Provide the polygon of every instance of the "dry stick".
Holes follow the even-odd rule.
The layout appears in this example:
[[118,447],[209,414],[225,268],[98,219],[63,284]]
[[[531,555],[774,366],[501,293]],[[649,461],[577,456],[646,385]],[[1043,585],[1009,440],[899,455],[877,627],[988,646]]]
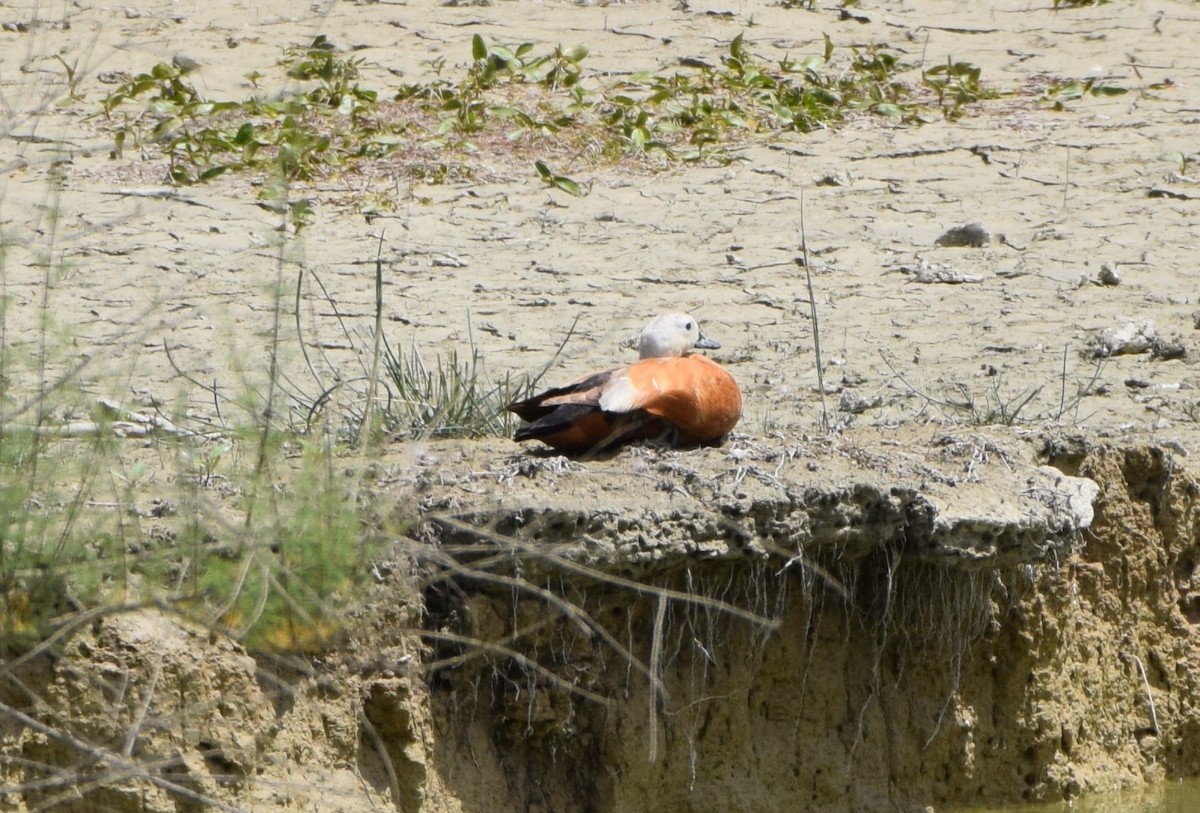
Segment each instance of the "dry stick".
[[359,447],[360,454],[365,452],[371,436],[371,422],[378,385],[378,375],[381,353],[382,319],[382,264],[381,257],[386,231],[381,231],[375,267],[375,308],[374,339],[371,370],[369,376],[367,397],[360,426]]
[[304,331],[301,317],[304,271],[302,267],[297,273],[294,300],[294,318],[298,345],[311,375],[320,383],[320,378],[310,357],[304,337]]
[[128,729],[120,752],[123,757],[130,757],[144,723],[162,672],[163,652],[159,651],[155,660],[153,670],[148,685],[145,690],[145,695],[136,712],[135,716]]
[[1065,212],[1067,205],[1070,183],[1069,178],[1070,146],[1068,146],[1066,150],[1066,159],[1065,163],[1063,199],[1061,209]]
[[[19,792],[26,795],[37,793],[43,799],[36,807],[26,809],[28,813],[42,813],[57,809],[65,802],[76,802],[85,797],[94,790],[119,786],[130,780],[144,778],[149,771],[156,771],[179,767],[183,762],[182,757],[177,756],[138,762],[131,761],[128,767],[119,770],[110,768],[99,774],[86,774],[79,768],[57,771],[49,779],[23,783],[15,787],[9,786],[4,789],[12,796]],[[63,791],[51,795],[46,792],[63,787]],[[50,767],[39,763],[38,768]]]
[[582,314],[582,310],[576,314],[571,326],[550,359],[532,380],[528,382],[527,386],[530,390],[538,383],[558,360],[568,342],[572,337],[575,331],[578,322]]
[[896,378],[909,389],[910,393],[924,400],[926,406],[933,404],[943,409],[960,410],[965,407],[943,399],[937,399],[918,389],[904,377],[884,350],[879,349],[880,356]]
[[[666,608],[666,596],[660,595],[658,599],[652,636],[652,642],[650,660],[650,667],[653,673],[655,682],[661,682],[662,666],[662,639]],[[651,691],[648,696],[648,735],[649,741],[648,760],[652,765],[657,758],[658,716],[657,712],[658,692]]]
[[792,554],[779,547],[772,544],[769,548],[771,552],[786,558],[784,566],[779,570],[777,575],[781,575],[793,566],[797,566],[808,571],[821,579],[829,589],[838,595],[848,603],[852,601],[851,593],[843,583],[831,572],[808,557],[802,548],[798,548],[796,553]]
[[[142,763],[143,769],[118,771],[110,769],[98,776],[86,774],[83,768],[74,766],[55,771],[47,778],[24,782],[19,785],[4,786],[3,793],[9,796],[15,796],[19,793],[28,797],[36,793],[43,801],[34,810],[47,810],[55,807],[66,799],[77,801],[92,789],[107,785],[112,786],[144,774],[146,769],[160,769],[179,765],[181,757],[171,757]],[[44,771],[53,767],[45,762],[26,761],[8,756],[9,764],[16,765],[27,764]],[[49,795],[49,792],[61,788],[70,788],[66,792]],[[32,812],[28,807],[20,809]]]
[[[36,393],[18,406],[6,412],[7,420],[22,415],[35,407],[39,407],[49,395],[62,389],[78,378],[85,368],[95,363],[97,357],[89,355],[81,359],[64,372],[52,383],[40,382]],[[147,318],[159,305],[155,304],[143,309],[135,319],[131,320],[130,325],[103,339],[105,346],[117,346],[117,353],[123,348],[118,343],[135,334],[139,344],[144,341],[149,331],[145,326]],[[131,341],[123,347],[131,346]]]
[[[61,184],[52,183],[50,194],[54,196],[47,207],[50,217],[48,232],[50,240],[43,271],[41,309],[38,332],[36,407],[34,415],[34,426],[40,431],[46,418],[47,335],[49,328],[49,306],[54,250],[56,242],[61,201]],[[31,437],[31,447],[27,457],[29,461],[27,491],[30,495],[38,493],[37,483],[38,465],[43,445],[39,431]],[[25,510],[19,520],[18,538],[24,537],[33,512]]]
[[221,624],[221,619],[231,612],[234,606],[240,597],[245,585],[250,569],[254,562],[255,557],[248,555],[242,561],[237,579],[227,601],[211,615],[209,619],[204,623],[207,628],[218,628]]
[[813,326],[813,335],[819,393],[821,398],[822,420],[822,430],[827,433],[830,428],[826,403],[819,333],[820,335],[817,307],[813,285],[807,245],[804,214],[804,188],[800,187],[800,225],[802,258],[803,266],[805,271]]
[[479,647],[492,653],[515,660],[524,667],[536,673],[552,684],[569,693],[577,695],[604,706],[613,707],[617,701],[602,696],[574,684],[557,675],[534,660],[513,649],[466,636],[443,631],[423,631],[420,635],[424,638]]
[[[307,275],[319,287],[323,298],[329,305],[341,331],[348,341],[353,342],[355,337],[346,323],[344,316],[332,294],[324,283],[320,275],[311,269],[307,269]],[[364,366],[363,371],[365,376],[367,371]],[[323,351],[322,356],[327,359]]]
[[1065,398],[1068,358],[1068,354],[1069,344],[1065,344],[1063,352],[1063,360],[1061,377],[1060,396],[1060,404],[1058,413],[1056,417],[1056,422],[1061,421],[1063,415],[1065,411]]
[[375,726],[367,717],[364,711],[360,708],[357,714],[359,724],[369,737],[378,754],[387,774],[394,804],[399,812],[403,813],[402,802],[400,795],[400,782],[385,742]]
[[[245,621],[240,632],[232,636],[236,640],[243,640],[261,619],[265,611],[270,597],[271,573],[269,562],[259,560],[258,565],[261,582],[258,598],[255,606]],[[249,559],[257,560],[258,556],[250,556]]]
[[1156,714],[1154,703],[1143,662],[1137,655],[1131,655],[1137,666],[1141,677],[1148,703],[1153,729],[1156,736],[1161,734]]
[[[277,267],[277,275],[275,287],[275,300],[273,309],[272,342],[269,354],[268,378],[259,451],[255,468],[255,476],[261,476],[267,468],[270,431],[273,419],[274,399],[279,367],[280,328],[282,299],[282,278],[284,263],[284,249],[281,241]],[[251,501],[246,516],[245,528],[250,528],[253,515],[253,501]]]
[[68,747],[95,760],[103,765],[119,767],[130,772],[135,776],[168,792],[205,806],[233,813],[243,813],[243,809],[227,804],[157,775],[150,773],[138,762],[125,759],[116,753],[102,747],[92,745],[75,737],[68,732],[54,728],[0,701],[0,712],[5,716],[46,737],[61,742]]
[[[664,688],[658,683],[652,669],[643,664],[610,633],[579,606],[523,579],[488,573],[464,566],[450,555],[434,557],[424,554],[414,554],[435,562],[454,571],[459,575],[531,593],[557,608],[564,616],[577,625],[583,634],[598,636],[631,665],[650,680],[658,692],[666,694]],[[430,668],[440,665],[435,663],[426,667]],[[426,584],[433,584],[433,579]]]
[[[432,673],[461,666],[484,655],[486,651],[480,648],[472,648],[455,655],[424,663],[420,666],[426,673]],[[489,642],[493,645],[510,648],[523,638],[539,632],[551,625],[558,619],[554,616],[549,616],[538,621],[519,628],[503,638]]]
[[[262,414],[262,429],[259,441],[259,448],[254,470],[254,475],[259,484],[256,488],[261,488],[261,479],[268,469],[271,427],[274,420],[275,393],[279,374],[279,356],[281,341],[281,320],[287,220],[284,212],[278,255],[274,288],[273,321],[271,331],[271,345],[269,351],[268,378],[265,404]],[[248,500],[243,526],[247,530],[252,529],[255,513],[255,499]],[[275,498],[275,490],[272,488],[267,491],[272,507],[277,509]]]
[[551,563],[562,570],[630,590],[641,595],[661,596],[719,611],[761,627],[772,630],[779,629],[780,620],[766,618],[755,613],[717,599],[702,597],[669,588],[652,586],[632,579],[628,579],[579,564],[514,537],[501,536],[444,514],[433,514],[429,519],[457,532],[473,535],[502,546],[511,546],[530,556]]
[[217,415],[217,425],[226,426],[221,409],[221,396],[218,382],[215,378],[212,384],[205,383],[187,373],[176,361],[171,353],[171,348],[164,337],[162,344],[165,356],[175,375],[182,380],[212,395],[214,410]]

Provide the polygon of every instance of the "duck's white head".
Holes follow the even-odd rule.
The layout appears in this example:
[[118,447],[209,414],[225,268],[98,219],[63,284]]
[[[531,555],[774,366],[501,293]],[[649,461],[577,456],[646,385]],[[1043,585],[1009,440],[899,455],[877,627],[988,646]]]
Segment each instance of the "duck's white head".
[[681,313],[665,313],[657,316],[650,321],[640,333],[638,345],[639,358],[666,358],[683,356],[694,348],[711,349],[718,349],[720,345],[702,335],[697,321],[689,315]]

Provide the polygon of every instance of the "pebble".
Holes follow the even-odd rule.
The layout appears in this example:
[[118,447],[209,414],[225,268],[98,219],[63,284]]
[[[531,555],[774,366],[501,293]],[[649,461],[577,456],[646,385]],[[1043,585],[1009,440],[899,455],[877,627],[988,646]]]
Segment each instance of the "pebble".
[[980,248],[990,244],[992,237],[988,228],[982,222],[974,221],[963,225],[949,229],[936,240],[937,245],[945,247],[967,247]]
[[201,66],[200,62],[182,53],[178,53],[173,56],[172,61],[173,66],[177,68],[184,73],[189,73],[195,71]]

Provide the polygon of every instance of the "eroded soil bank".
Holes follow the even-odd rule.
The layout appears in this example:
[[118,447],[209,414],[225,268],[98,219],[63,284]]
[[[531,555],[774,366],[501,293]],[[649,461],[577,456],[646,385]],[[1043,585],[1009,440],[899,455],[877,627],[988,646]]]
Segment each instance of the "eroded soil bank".
[[877,434],[778,449],[741,438],[722,451],[633,451],[590,466],[513,455],[490,443],[428,447],[423,457],[381,472],[381,495],[416,497],[424,517],[379,568],[380,582],[340,650],[302,661],[251,659],[238,646],[154,612],[89,618],[48,655],[17,665],[35,701],[8,685],[2,701],[30,718],[4,717],[4,785],[27,788],[0,801],[2,810],[30,810],[54,800],[62,810],[191,810],[216,802],[251,810],[598,811],[776,809],[875,810],[1052,799],[1200,773],[1200,584],[1195,471],[1159,446],[1087,446],[1081,441],[1024,441],[973,433],[900,438]]

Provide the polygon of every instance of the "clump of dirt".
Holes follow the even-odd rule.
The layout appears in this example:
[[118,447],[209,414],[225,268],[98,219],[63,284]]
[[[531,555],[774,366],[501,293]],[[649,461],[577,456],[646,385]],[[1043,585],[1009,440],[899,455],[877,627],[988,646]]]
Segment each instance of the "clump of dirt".
[[[350,652],[330,653],[318,663],[261,654],[256,661],[239,645],[175,614],[160,610],[131,610],[75,625],[66,643],[11,664],[0,699],[7,707],[0,736],[0,810],[133,811],[140,813],[254,809],[358,811],[398,805],[403,810],[444,810],[437,798],[426,799],[427,789],[440,787],[425,767],[430,714],[423,685],[403,670],[413,657],[404,652],[413,629],[412,619],[397,625],[389,647],[378,638]],[[377,617],[395,620],[395,609]]]

